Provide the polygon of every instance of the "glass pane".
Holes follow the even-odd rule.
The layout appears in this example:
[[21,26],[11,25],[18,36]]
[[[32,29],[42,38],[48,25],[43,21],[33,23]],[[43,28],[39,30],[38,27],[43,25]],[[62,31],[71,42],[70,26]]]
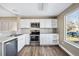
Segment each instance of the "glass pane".
[[72,13],[66,16],[66,40],[73,41],[74,42],[78,42],[79,40],[79,10],[77,10]]

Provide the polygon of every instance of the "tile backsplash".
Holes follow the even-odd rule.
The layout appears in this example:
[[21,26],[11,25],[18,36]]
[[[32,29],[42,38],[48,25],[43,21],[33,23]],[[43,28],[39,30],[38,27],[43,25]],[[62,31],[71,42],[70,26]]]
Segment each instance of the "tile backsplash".
[[[37,30],[40,30],[40,33],[43,34],[55,33],[58,33],[58,29],[56,28],[49,29],[51,28],[47,29],[48,28],[40,28]],[[28,33],[26,34],[30,33],[30,29],[21,29],[21,33]],[[33,30],[33,29],[32,28],[32,30]]]
[[53,33],[58,33],[58,28],[53,28]]

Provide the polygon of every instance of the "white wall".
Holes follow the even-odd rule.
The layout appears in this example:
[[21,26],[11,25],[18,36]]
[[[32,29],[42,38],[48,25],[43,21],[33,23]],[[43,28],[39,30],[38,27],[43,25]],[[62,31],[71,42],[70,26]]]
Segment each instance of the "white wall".
[[59,41],[60,45],[61,45],[66,49],[72,54],[78,56],[79,56],[79,48],[77,48],[71,45],[66,42],[64,42],[64,16],[69,13],[73,11],[77,8],[79,8],[79,2],[78,4],[74,4],[71,6],[58,16],[58,22],[59,34]]

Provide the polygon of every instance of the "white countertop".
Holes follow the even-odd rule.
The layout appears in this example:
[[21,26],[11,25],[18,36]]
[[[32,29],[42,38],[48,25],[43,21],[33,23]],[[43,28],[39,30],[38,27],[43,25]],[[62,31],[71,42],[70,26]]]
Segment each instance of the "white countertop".
[[[8,36],[0,37],[0,43],[3,43],[14,39],[19,37],[20,36],[22,35],[20,35],[19,36],[14,37],[16,36],[10,36],[12,37]],[[28,35],[26,34],[21,34],[24,35]]]
[[[45,35],[49,35],[47,34],[51,35],[60,35],[57,33],[52,34],[54,33],[51,34],[51,33],[46,34],[44,32]],[[41,34],[40,33],[40,35],[41,35]]]
[[[0,37],[0,43],[3,43],[15,39],[15,38],[18,38],[19,36],[18,37],[12,36],[10,37],[10,36],[6,36],[6,37]],[[27,34],[23,34],[23,35],[27,35]],[[53,35],[57,35],[57,34],[53,34]],[[40,35],[41,35],[41,34]],[[46,34],[47,35],[47,34]],[[52,35],[52,34],[51,35]]]
[[0,37],[0,43],[2,43],[6,42],[10,40],[12,40],[18,37]]

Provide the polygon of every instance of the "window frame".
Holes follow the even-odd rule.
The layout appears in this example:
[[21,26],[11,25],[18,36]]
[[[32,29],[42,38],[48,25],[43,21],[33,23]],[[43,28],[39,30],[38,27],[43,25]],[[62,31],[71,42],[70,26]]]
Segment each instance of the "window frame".
[[67,16],[73,13],[78,10],[79,10],[79,7],[77,8],[72,11],[71,11],[64,15],[64,42],[65,42],[77,48],[79,48],[79,45],[73,42],[67,40],[67,33],[66,35],[67,32],[66,27],[67,21],[66,23]]

